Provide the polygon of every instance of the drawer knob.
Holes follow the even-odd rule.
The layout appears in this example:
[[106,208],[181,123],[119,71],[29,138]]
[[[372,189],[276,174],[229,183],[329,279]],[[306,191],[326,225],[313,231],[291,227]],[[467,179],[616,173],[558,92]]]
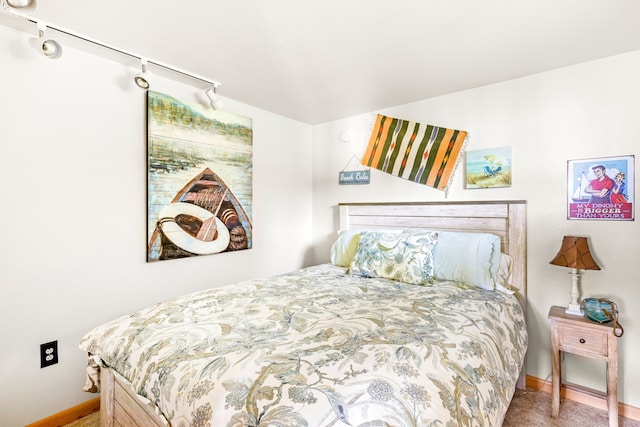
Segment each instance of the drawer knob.
[[584,338],[580,338],[579,342],[582,344],[584,344],[586,342]]

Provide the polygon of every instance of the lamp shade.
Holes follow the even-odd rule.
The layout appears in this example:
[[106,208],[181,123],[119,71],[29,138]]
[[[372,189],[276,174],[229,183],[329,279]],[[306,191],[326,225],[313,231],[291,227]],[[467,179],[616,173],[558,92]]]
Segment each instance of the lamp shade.
[[592,256],[589,249],[587,237],[564,236],[560,250],[555,257],[550,262],[550,264],[565,267],[586,270],[600,270],[600,268]]

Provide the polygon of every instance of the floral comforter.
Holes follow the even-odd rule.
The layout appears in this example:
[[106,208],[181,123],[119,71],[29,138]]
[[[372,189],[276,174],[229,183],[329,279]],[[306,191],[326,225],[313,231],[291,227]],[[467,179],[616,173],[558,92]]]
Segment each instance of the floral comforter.
[[172,426],[391,426],[500,425],[514,391],[528,342],[523,312],[514,296],[449,282],[420,286],[382,279],[347,276],[345,269],[325,264],[264,280],[256,280],[195,293],[164,302],[95,328],[82,339],[80,347],[130,381],[135,391],[150,400]]

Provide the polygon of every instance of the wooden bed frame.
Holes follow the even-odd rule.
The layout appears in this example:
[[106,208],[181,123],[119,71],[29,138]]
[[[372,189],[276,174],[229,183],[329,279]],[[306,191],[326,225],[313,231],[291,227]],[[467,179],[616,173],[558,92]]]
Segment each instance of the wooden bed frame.
[[[428,228],[434,230],[484,232],[496,234],[501,238],[503,252],[509,254],[513,259],[513,288],[524,310],[526,310],[527,275],[526,270],[526,201],[484,201],[482,202],[432,202],[400,203],[342,203],[338,205],[340,230],[355,228]],[[102,427],[132,426],[158,427],[167,425],[165,421],[146,403],[132,391],[129,383],[118,376],[110,369],[104,367],[101,371],[101,401],[100,406]],[[517,382],[517,388],[525,389],[525,368]]]

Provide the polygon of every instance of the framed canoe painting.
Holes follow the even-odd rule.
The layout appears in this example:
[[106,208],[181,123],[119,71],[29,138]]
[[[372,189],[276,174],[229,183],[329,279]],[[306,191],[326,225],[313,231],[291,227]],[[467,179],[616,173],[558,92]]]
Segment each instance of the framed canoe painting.
[[188,104],[170,96],[156,92],[147,91],[147,261],[152,262],[248,249],[252,248],[252,155],[253,151],[252,122],[249,118],[207,108],[199,104]]

